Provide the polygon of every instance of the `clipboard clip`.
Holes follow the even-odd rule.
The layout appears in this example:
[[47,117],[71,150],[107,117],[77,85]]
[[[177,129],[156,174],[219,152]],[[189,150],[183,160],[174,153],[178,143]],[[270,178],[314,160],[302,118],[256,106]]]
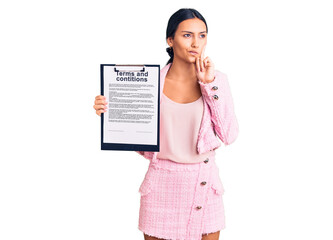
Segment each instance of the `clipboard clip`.
[[[116,72],[145,72],[145,65],[141,65],[127,64],[116,64],[114,70]],[[128,67],[131,67],[131,68],[131,69],[128,69]],[[124,69],[121,68],[124,67]],[[134,69],[132,69],[132,67],[133,67]],[[136,69],[136,68],[140,68],[138,69]],[[141,68],[143,69],[139,69]]]

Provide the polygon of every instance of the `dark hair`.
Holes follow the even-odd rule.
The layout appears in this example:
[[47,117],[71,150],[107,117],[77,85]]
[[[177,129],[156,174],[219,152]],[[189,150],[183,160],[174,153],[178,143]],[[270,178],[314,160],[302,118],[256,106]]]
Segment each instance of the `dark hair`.
[[[207,24],[204,18],[197,10],[189,8],[184,8],[180,9],[171,16],[168,22],[168,24],[166,32],[166,39],[170,37],[174,38],[176,30],[177,30],[179,24],[183,21],[189,19],[197,18],[201,20],[205,23],[207,32],[208,34],[208,29]],[[169,61],[166,63],[168,64],[173,62],[174,53],[173,52],[173,48],[169,47],[165,49],[168,53],[170,57]]]

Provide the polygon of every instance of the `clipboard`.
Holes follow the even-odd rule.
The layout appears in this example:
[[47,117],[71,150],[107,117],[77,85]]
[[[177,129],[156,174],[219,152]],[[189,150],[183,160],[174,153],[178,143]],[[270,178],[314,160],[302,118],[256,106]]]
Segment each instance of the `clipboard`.
[[160,151],[160,65],[148,64],[100,64],[101,91],[101,95],[105,96],[108,103],[108,107],[106,112],[101,114],[101,150],[139,151]]

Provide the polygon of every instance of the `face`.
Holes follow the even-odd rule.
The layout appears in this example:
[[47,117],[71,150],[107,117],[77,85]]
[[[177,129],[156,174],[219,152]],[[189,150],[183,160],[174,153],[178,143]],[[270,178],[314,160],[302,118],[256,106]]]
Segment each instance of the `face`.
[[181,22],[178,26],[173,39],[170,36],[167,40],[169,46],[173,48],[174,54],[174,59],[181,60],[190,63],[195,63],[197,57],[200,57],[203,50],[207,43],[207,32],[205,23],[201,20],[197,18],[192,19],[188,19]]

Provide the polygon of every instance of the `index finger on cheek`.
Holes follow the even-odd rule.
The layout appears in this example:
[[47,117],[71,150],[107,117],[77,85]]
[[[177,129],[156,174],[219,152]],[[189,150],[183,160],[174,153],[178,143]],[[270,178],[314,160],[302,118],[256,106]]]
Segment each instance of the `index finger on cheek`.
[[195,64],[196,68],[197,71],[200,72],[200,68],[199,59],[197,56]]
[[205,54],[206,45],[204,45],[204,46],[201,53],[201,59],[204,59],[205,57],[204,58]]

